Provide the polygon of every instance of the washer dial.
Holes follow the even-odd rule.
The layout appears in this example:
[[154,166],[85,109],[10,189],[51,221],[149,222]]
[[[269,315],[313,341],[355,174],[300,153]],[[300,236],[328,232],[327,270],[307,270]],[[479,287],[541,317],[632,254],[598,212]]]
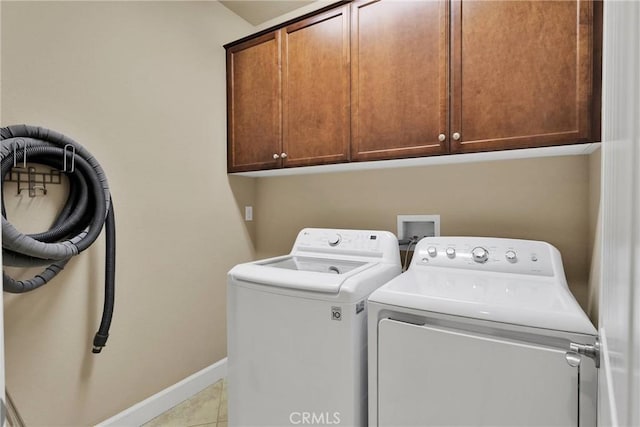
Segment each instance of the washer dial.
[[330,236],[328,240],[329,245],[333,247],[338,245],[341,241],[341,236],[338,234],[334,234]]

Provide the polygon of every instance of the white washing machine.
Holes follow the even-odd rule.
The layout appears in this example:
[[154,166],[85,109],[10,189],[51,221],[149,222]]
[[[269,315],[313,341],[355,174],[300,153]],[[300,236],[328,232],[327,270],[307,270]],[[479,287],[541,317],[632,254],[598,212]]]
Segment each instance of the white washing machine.
[[367,298],[371,292],[400,273],[401,268],[397,238],[389,232],[308,228],[299,232],[290,255],[238,265],[228,273],[228,419],[231,426],[280,426],[304,424],[357,426],[366,424],[367,404]]
[[568,289],[559,251],[548,243],[533,241],[492,238],[460,237],[436,237],[420,240],[409,270],[377,290],[369,297],[369,425],[375,426],[595,426],[598,358],[597,332]]

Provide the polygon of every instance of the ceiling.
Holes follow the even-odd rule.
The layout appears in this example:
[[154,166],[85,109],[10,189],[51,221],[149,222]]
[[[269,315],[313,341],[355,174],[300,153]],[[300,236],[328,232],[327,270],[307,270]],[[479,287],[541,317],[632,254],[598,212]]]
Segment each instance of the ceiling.
[[288,1],[274,0],[219,0],[223,5],[253,25],[256,26],[277,17],[314,2],[313,0],[292,0]]

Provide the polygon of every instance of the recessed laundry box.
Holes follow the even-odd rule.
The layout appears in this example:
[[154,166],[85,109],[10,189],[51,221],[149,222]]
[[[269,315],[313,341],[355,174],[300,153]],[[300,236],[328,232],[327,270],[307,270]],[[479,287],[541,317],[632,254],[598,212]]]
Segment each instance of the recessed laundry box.
[[597,332],[568,289],[559,251],[548,243],[522,240],[468,237],[434,237],[420,240],[409,270],[372,293],[369,300],[369,425],[376,426],[595,426],[598,358]]
[[376,289],[400,273],[401,268],[397,238],[389,232],[383,231],[320,229],[307,228],[300,232],[289,255],[238,265],[228,273],[228,422],[233,426],[282,426],[296,424],[336,424],[354,426],[365,424],[367,411],[367,297]]

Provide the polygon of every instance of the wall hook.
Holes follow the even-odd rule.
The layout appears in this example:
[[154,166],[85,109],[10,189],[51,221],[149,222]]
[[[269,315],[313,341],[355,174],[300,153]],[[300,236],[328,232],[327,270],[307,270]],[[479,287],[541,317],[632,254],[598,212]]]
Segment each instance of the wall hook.
[[19,142],[23,142],[24,143],[23,150],[24,148],[23,161],[23,169],[27,169],[27,144],[21,139],[19,139],[14,142],[13,147],[13,167],[16,168],[17,166],[17,148],[19,144]]
[[[75,169],[75,148],[72,144],[68,144],[64,146],[63,153],[63,168],[62,172],[69,173],[73,173]],[[71,169],[67,171],[67,158],[68,148],[71,148],[70,152],[72,153],[71,164]]]

